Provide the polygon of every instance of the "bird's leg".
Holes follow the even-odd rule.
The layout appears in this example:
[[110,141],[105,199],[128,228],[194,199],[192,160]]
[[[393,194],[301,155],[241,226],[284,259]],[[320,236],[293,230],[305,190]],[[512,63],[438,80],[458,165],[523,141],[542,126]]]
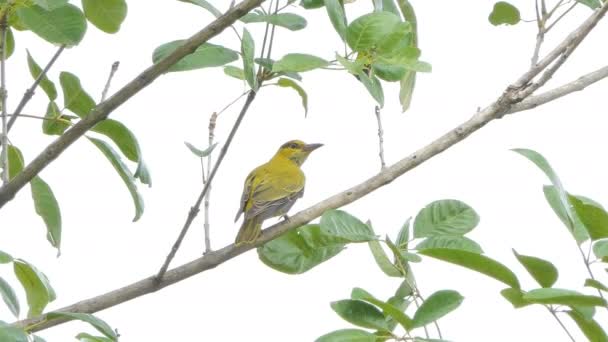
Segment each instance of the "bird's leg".
[[290,221],[290,217],[286,214],[285,214],[281,216],[280,219],[282,218],[285,222],[289,222]]

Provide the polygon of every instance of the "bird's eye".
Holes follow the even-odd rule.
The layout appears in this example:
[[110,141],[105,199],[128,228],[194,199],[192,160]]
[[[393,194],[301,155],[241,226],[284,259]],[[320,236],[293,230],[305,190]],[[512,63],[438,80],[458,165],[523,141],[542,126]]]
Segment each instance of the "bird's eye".
[[289,148],[294,149],[298,148],[298,145],[295,143],[291,143],[289,146]]

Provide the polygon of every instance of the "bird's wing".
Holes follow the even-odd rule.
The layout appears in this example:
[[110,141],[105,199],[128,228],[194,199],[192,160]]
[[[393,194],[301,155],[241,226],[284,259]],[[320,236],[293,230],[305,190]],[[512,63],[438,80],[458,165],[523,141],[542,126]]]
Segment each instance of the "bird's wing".
[[248,176],[246,179],[240,203],[240,207],[235,217],[235,222],[239,219],[240,215],[245,211],[248,199],[250,198],[252,191],[252,187],[254,183],[255,178],[257,169],[254,169]]
[[251,205],[246,210],[246,217],[254,217],[259,215],[265,218],[281,215],[285,211],[291,207],[295,201],[303,195],[305,179],[301,172],[298,170],[293,174],[276,174],[266,173],[264,177],[255,183],[254,188],[251,193]]

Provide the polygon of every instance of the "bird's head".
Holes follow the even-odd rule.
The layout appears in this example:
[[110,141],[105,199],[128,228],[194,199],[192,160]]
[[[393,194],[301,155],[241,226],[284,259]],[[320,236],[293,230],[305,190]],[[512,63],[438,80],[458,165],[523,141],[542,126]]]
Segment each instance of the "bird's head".
[[278,151],[276,155],[291,160],[299,166],[301,166],[307,158],[311,152],[324,145],[322,144],[307,144],[302,141],[298,140],[292,140],[283,144]]

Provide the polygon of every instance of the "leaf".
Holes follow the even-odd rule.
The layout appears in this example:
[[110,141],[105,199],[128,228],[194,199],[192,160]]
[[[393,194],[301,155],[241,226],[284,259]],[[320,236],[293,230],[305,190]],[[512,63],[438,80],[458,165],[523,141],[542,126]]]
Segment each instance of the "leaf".
[[19,6],[16,11],[20,22],[27,28],[49,43],[61,45],[73,46],[79,44],[83,38],[87,27],[85,16],[79,8],[71,4],[66,4],[48,11],[41,7],[36,5],[30,6]]
[[139,193],[133,175],[122,161],[120,157],[109,144],[102,140],[90,137],[86,137],[106,156],[125,184],[132,197],[136,212],[133,221],[137,221],[143,213],[144,209],[144,204],[143,199]]
[[359,59],[354,61],[349,60],[343,57],[336,53],[335,55],[338,62],[349,72],[354,75],[358,75],[360,73],[364,71],[365,65],[364,61]]
[[597,258],[600,259],[608,257],[608,239],[604,240],[596,241],[593,246],[593,251]]
[[399,249],[407,249],[408,244],[409,240],[409,229],[411,220],[410,216],[406,221],[401,228],[399,232],[396,240],[395,243]]
[[316,339],[315,342],[376,342],[376,335],[363,330],[357,329],[343,329],[341,330],[337,330],[330,333],[324,335]]
[[233,66],[225,66],[224,69],[224,73],[229,76],[242,80],[246,79],[245,78],[244,74],[244,70],[240,68]]
[[408,69],[401,65],[397,65],[380,63],[374,63],[372,66],[375,75],[376,75],[381,79],[389,82],[393,82],[400,81],[407,71]]
[[520,285],[518,280],[514,273],[504,265],[486,256],[471,252],[461,250],[438,248],[426,249],[418,252],[418,254],[429,256],[441,260],[465,267],[486,275],[502,282],[514,288],[519,289]]
[[584,225],[592,241],[608,237],[608,213],[599,205],[590,201],[584,201],[579,198],[570,195],[568,198],[576,214]]
[[360,52],[369,50],[373,48],[384,38],[392,32],[395,26],[401,22],[399,17],[392,13],[383,11],[366,14],[356,19],[348,26],[346,34],[346,40],[349,46],[355,51]]
[[462,302],[464,298],[457,291],[449,290],[441,290],[434,293],[423,302],[417,310],[413,318],[413,327],[422,327],[446,315],[457,308]]
[[329,62],[321,58],[312,55],[299,53],[291,53],[284,56],[273,64],[272,69],[273,72],[283,72],[285,71],[302,72],[313,70],[319,68],[326,67],[329,63]]
[[82,4],[85,16],[91,23],[101,30],[107,33],[114,33],[118,32],[122,23],[126,17],[127,13],[127,4],[125,0],[82,0]]
[[25,331],[21,329],[8,324],[0,320],[0,341],[13,342],[29,342],[28,336]]
[[601,290],[605,292],[608,292],[608,287],[600,282],[600,281],[593,279],[589,278],[585,280],[584,286],[596,288],[595,289]]
[[354,288],[351,293],[351,299],[357,300],[361,300],[372,304],[382,309],[385,316],[388,316],[393,319],[401,325],[407,332],[413,328],[412,324],[413,324],[412,320],[400,309],[396,307],[391,304],[379,300],[366,291],[360,288]]
[[32,196],[36,212],[43,220],[47,228],[47,239],[59,252],[61,243],[61,235],[62,225],[60,207],[49,185],[39,177],[37,176],[30,181]]
[[288,232],[275,239],[270,241],[257,249],[258,256],[263,263],[272,268],[281,272],[291,274],[301,274],[330,259],[342,251],[345,244],[343,239],[327,235],[320,229],[319,225],[312,224],[303,226]]
[[[169,68],[168,72],[184,71],[193,70],[202,68],[222,66],[237,60],[240,57],[236,51],[217,45],[209,43],[205,43],[197,48],[194,52],[184,57],[178,62]],[[157,63],[173,52],[183,44],[185,40],[176,40],[165,44],[164,44],[156,48],[153,53],[153,63]]]
[[412,46],[412,25],[408,22],[399,22],[393,26],[391,32],[381,38],[377,44],[376,51],[381,58],[394,58],[398,60],[409,60],[414,61],[418,59],[420,55],[420,50],[414,46]]
[[116,120],[110,119],[105,119],[94,126],[91,131],[102,134],[111,139],[125,156],[129,160],[138,164],[136,174],[135,172],[134,177],[139,179],[144,184],[151,186],[152,182],[149,172],[143,158],[138,140],[132,132],[122,123]]
[[19,317],[20,307],[18,299],[13,289],[8,282],[7,282],[0,276],[0,294],[4,302],[7,306],[13,315],[18,318]]
[[36,335],[31,335],[29,336],[33,337],[33,341],[31,342],[47,342],[44,339]]
[[603,4],[599,1],[601,0],[576,0],[577,2],[585,5],[594,10],[601,7],[602,5]]
[[369,247],[376,262],[379,267],[387,276],[394,277],[402,277],[403,275],[399,269],[392,263],[386,254],[380,243],[376,239],[368,242]]
[[251,35],[245,27],[243,30],[243,35],[241,43],[241,51],[243,58],[244,72],[244,76],[252,90],[257,90],[257,83],[256,72],[254,62],[254,58],[255,48],[254,41]]
[[482,254],[483,252],[482,248],[474,241],[463,236],[438,235],[440,236],[432,236],[427,238],[418,244],[416,247],[417,250],[422,250],[432,248],[440,248],[455,249],[467,251],[475,253]]
[[[590,238],[585,227],[573,210],[570,209],[570,205],[568,205],[568,211],[567,210],[562,203],[560,197],[560,193],[554,185],[546,185],[542,188],[547,201],[550,205],[555,213],[557,215],[573,236],[579,245]],[[571,196],[567,192],[565,196]],[[571,214],[568,214],[569,210]],[[569,215],[573,215],[570,218]]]
[[391,12],[399,17],[400,17],[400,14],[398,9],[394,1],[395,0],[382,0],[382,5],[383,11]]
[[304,106],[305,113],[305,117],[307,116],[308,108],[308,96],[305,90],[298,84],[294,81],[290,79],[284,78],[279,78],[278,82],[277,80],[277,85],[281,87],[285,87],[294,89],[299,95],[301,97],[302,103],[303,108]]
[[50,312],[45,316],[50,320],[59,318],[71,320],[74,319],[82,321],[88,323],[100,332],[113,341],[117,341],[118,337],[112,328],[104,321],[93,315],[85,313],[66,312],[54,311],[55,312]]
[[413,97],[413,93],[415,86],[416,72],[411,71],[407,71],[403,77],[400,82],[400,90],[399,97],[400,103],[402,107],[402,113],[408,110],[411,104],[411,101]]
[[605,332],[599,324],[595,320],[591,319],[591,320],[587,319],[581,314],[575,311],[569,311],[568,314],[574,321],[579,327],[583,333],[587,338],[591,342],[608,342],[608,337]]
[[495,3],[493,9],[488,18],[489,21],[492,25],[497,26],[503,24],[514,25],[520,22],[521,19],[519,10],[514,6],[509,3],[502,1]]
[[[9,26],[6,31],[6,51],[5,60],[6,60],[13,54],[15,47],[15,43],[14,36],[12,31]],[[0,59],[3,53],[3,49],[1,45],[0,46]]]
[[0,251],[0,264],[4,264],[12,262],[14,260],[12,256],[9,254],[3,251]]
[[66,122],[71,122],[70,118],[66,116],[61,114],[60,110],[55,102],[52,101],[48,104],[45,116],[45,120],[42,121],[42,130],[44,134],[51,135],[60,135],[64,133],[71,125]]
[[54,301],[56,297],[55,293],[49,282],[47,277],[40,271],[32,265],[21,259],[15,259],[13,263],[14,272],[17,278],[20,282],[25,291],[29,309],[27,317],[30,318],[41,314],[48,303]]
[[76,75],[68,72],[61,72],[60,77],[60,82],[64,97],[64,107],[75,113],[81,118],[85,118],[96,105],[95,101],[92,98],[83,88],[79,79]]
[[215,143],[204,150],[201,150],[197,148],[191,144],[187,142],[185,142],[185,144],[190,150],[193,154],[201,158],[208,156],[214,149],[217,145],[217,143]]
[[465,203],[457,200],[448,200],[435,201],[429,204],[418,213],[414,222],[414,237],[419,238],[424,237],[446,235],[463,235],[469,232],[475,228],[479,222],[479,217],[473,209]]
[[334,28],[339,35],[343,42],[346,40],[347,21],[345,13],[344,6],[341,0],[323,0],[330,20]]
[[68,0],[33,0],[33,3],[43,8],[48,11],[50,11],[59,7],[61,7],[68,3]]
[[584,295],[572,290],[553,288],[540,288],[531,290],[523,296],[524,299],[533,303],[544,304],[566,305],[570,306],[574,305],[583,306],[606,306],[606,301],[600,297],[588,295]]
[[12,180],[16,176],[23,170],[24,166],[24,159],[22,154],[20,150],[16,146],[12,145],[8,145],[8,150],[7,150],[9,165],[8,170],[9,176],[9,180]]
[[543,259],[531,256],[523,255],[518,254],[513,248],[513,253],[521,264],[525,267],[528,272],[536,281],[540,285],[545,288],[553,287],[558,278],[558,271],[556,267],[550,262]]
[[113,340],[106,337],[96,336],[91,335],[87,333],[80,333],[75,337],[81,342],[112,342]]
[[390,239],[387,235],[385,241],[387,245],[393,253],[395,259],[400,261],[399,262],[395,261],[395,264],[402,267],[407,270],[408,262],[419,262],[423,259],[416,254],[410,253],[406,250],[399,249]]
[[384,105],[384,95],[382,87],[379,80],[374,76],[370,77],[363,71],[358,74],[359,79],[374,99],[380,106],[382,108]]
[[320,228],[324,235],[325,234],[340,239],[344,242],[365,242],[377,239],[371,228],[353,216],[344,211],[331,209],[324,212],[320,221]]
[[377,329],[383,331],[387,331],[388,327],[383,314],[374,306],[359,300],[353,300],[348,299],[332,302],[331,305],[332,309],[341,317],[345,320],[355,325],[372,329]]
[[319,8],[324,6],[324,0],[301,0],[300,4],[303,8],[308,9],[312,9]]
[[519,308],[524,307],[531,304],[531,303],[523,298],[523,297],[525,293],[520,290],[521,289],[513,288],[506,288],[501,291],[501,295],[511,303],[514,307],[515,308]]
[[205,9],[215,16],[217,18],[218,18],[223,15],[221,11],[220,11],[210,3],[208,1],[202,0],[179,0],[179,1],[191,3],[195,5],[197,5]]
[[245,23],[257,23],[264,22],[272,24],[289,29],[289,30],[294,31],[304,29],[307,25],[306,19],[299,15],[292,13],[281,13],[266,15],[251,12],[240,18],[241,21]]

